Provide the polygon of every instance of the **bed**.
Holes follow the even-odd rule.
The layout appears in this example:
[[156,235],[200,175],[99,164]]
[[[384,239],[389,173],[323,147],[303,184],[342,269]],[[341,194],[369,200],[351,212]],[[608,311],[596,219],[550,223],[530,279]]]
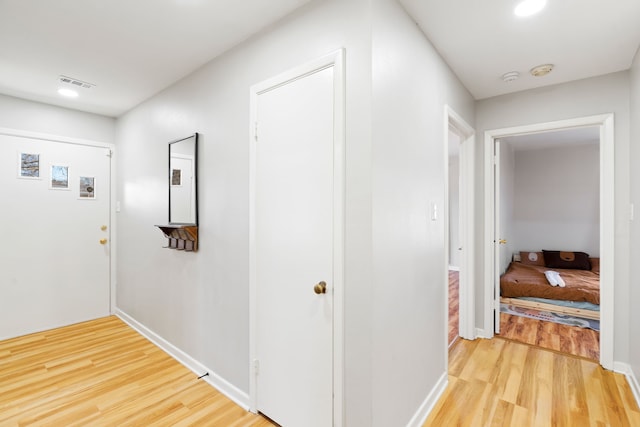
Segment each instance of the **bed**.
[[[520,260],[512,262],[500,279],[501,297],[501,302],[518,307],[547,311],[592,319],[599,319],[600,290],[599,263],[599,258],[590,258],[586,253],[578,252],[544,251],[542,252],[520,252]],[[549,270],[558,272],[566,285],[564,287],[551,285],[544,273]]]

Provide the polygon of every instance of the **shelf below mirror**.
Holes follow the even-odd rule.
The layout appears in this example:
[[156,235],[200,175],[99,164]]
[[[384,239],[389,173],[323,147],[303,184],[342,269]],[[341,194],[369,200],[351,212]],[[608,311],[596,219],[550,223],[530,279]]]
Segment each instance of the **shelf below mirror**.
[[156,225],[163,233],[168,240],[168,244],[167,248],[188,251],[197,251],[198,247],[198,226],[192,225]]

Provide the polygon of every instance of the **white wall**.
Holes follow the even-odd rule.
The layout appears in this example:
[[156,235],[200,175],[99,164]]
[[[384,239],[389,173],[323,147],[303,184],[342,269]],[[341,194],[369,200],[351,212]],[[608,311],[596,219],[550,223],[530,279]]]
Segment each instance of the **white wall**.
[[[444,226],[445,178],[445,103],[449,105],[469,123],[473,124],[474,112],[473,99],[408,16],[394,0],[375,0],[374,4],[373,35],[373,118],[372,122],[373,166],[373,365],[373,426],[405,426],[438,381],[446,376],[446,262],[445,241],[448,231]],[[435,222],[430,219],[430,204],[435,202],[441,214]]]
[[[285,70],[344,46],[346,50],[347,81],[346,190],[345,378],[346,425],[403,425],[414,415],[435,384],[446,375],[445,231],[442,218],[434,222],[427,219],[427,206],[434,201],[444,213],[444,106],[447,102],[469,122],[473,123],[473,99],[394,0],[332,0],[311,4],[260,35],[249,40],[123,116],[117,123],[121,160],[119,164],[122,211],[119,215],[118,307],[240,389],[248,392],[248,196],[249,86]],[[200,251],[195,254],[162,249],[165,240],[152,225],[166,222],[166,143],[196,131],[200,132]],[[372,10],[375,41],[372,48]],[[372,76],[372,53],[376,58]]]
[[599,145],[594,144],[521,151],[515,153],[515,168],[514,251],[523,251],[528,250],[539,251],[543,249],[552,250],[583,251],[594,257],[599,256],[599,219]]
[[[250,86],[305,62],[343,47],[346,51],[347,82],[346,179],[345,381],[346,425],[372,425],[371,332],[371,116],[371,27],[369,2],[364,0],[326,0],[313,2],[256,37],[252,38],[131,111],[118,120],[117,133],[120,149],[119,175],[122,212],[118,213],[119,233],[117,304],[120,309],[209,368],[215,373],[245,393],[249,391],[249,94]],[[167,223],[167,142],[199,131],[199,186],[200,248],[197,253],[186,253],[161,248],[167,243],[153,224]]]
[[[476,103],[476,129],[479,135],[487,130],[609,113],[615,113],[615,180],[616,184],[615,199],[616,232],[615,241],[615,332],[614,361],[628,362],[629,354],[628,340],[630,327],[629,319],[630,313],[628,303],[630,294],[629,271],[630,264],[629,253],[629,226],[628,215],[630,184],[630,172],[629,163],[630,147],[629,128],[630,124],[629,103],[629,72],[625,71],[602,76],[481,100]],[[484,227],[484,215],[479,215],[476,219],[476,228],[479,232],[476,250],[481,255],[485,240],[482,231]],[[480,141],[476,159],[478,177],[484,177],[484,145]],[[479,203],[476,207],[478,212],[483,212],[484,190],[484,183],[482,178],[476,180],[476,190]],[[483,301],[480,296],[476,301],[476,323],[479,328],[485,328],[483,317]],[[476,295],[484,296],[484,287],[482,277],[483,269],[479,268],[476,273]]]
[[98,142],[115,143],[115,119],[108,117],[35,102],[0,94],[0,127],[73,138],[89,140]]
[[636,262],[630,268],[630,296],[628,304],[630,313],[629,324],[634,326],[629,328],[629,343],[630,351],[629,360],[636,378],[640,380],[640,328],[636,325],[640,325],[640,311],[638,307],[640,303],[640,271],[637,267],[637,260],[640,260],[640,51],[636,53],[630,75],[631,85],[631,152],[629,157],[631,165],[631,201],[635,207],[635,217],[631,224],[631,242],[630,259]]

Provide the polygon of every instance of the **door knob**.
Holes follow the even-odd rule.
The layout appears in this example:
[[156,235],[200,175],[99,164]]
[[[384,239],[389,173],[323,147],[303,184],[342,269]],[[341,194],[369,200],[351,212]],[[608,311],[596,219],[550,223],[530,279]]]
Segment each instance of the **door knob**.
[[107,243],[107,239],[105,238],[103,238],[99,240],[99,242],[101,245],[105,245]]
[[321,281],[314,286],[314,292],[317,294],[325,294],[326,292],[327,285],[326,282],[322,281]]
[[505,239],[499,239],[499,244],[506,244],[507,242],[507,240]]

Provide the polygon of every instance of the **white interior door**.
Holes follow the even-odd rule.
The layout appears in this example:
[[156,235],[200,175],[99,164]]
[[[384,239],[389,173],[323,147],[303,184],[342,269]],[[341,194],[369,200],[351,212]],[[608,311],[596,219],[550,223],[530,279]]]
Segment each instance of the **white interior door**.
[[[286,82],[257,95],[257,133],[255,149],[254,208],[255,281],[257,328],[255,340],[256,409],[283,426],[330,426],[333,422],[333,354],[334,230],[334,67],[328,67]],[[326,283],[326,293],[317,294],[313,287],[321,282]]]
[[[110,180],[110,152],[108,148],[81,145],[4,135],[0,135],[0,173],[4,206],[0,214],[4,228],[2,235],[0,281],[0,338],[7,338],[109,315],[110,311],[110,226],[109,218]],[[38,155],[29,158],[22,155]]]
[[497,334],[500,332],[500,277],[502,273],[502,259],[503,241],[501,227],[501,202],[500,204],[501,194],[500,165],[500,144],[499,140],[495,140],[494,149],[494,237],[494,317],[494,333]]

